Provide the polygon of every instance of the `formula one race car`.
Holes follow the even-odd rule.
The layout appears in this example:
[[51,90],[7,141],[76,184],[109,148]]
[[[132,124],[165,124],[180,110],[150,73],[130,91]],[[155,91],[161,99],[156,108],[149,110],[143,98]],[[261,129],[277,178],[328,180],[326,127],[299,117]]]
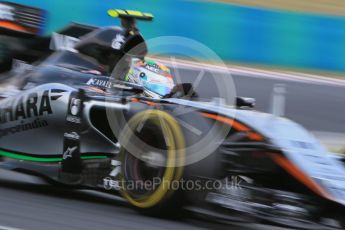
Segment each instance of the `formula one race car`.
[[[143,65],[147,49],[145,41],[135,24],[135,20],[153,20],[153,15],[136,11],[110,10],[108,15],[122,19],[121,27],[98,28],[84,25],[74,24],[50,37],[42,37],[20,17],[20,12],[31,12],[37,26],[44,22],[42,10],[14,4],[2,3],[0,7],[7,17],[1,17],[0,24],[3,44],[7,47],[7,56],[2,59],[6,64],[15,58],[26,62],[16,62],[12,70],[4,68],[0,80],[0,168],[42,176],[61,185],[109,191],[119,194],[137,209],[144,212],[173,214],[172,210],[189,206],[196,213],[212,216],[223,221],[245,220],[268,221],[281,225],[304,229],[313,228],[317,225],[323,229],[344,227],[345,199],[345,169],[341,162],[336,160],[301,126],[287,119],[242,108],[253,106],[252,101],[238,97],[234,107],[219,103],[199,101],[189,94],[190,85],[174,86],[159,98],[149,97],[145,93],[146,87],[134,81],[127,81],[133,61],[138,65]],[[164,68],[148,64],[147,70],[167,76],[169,72]]]

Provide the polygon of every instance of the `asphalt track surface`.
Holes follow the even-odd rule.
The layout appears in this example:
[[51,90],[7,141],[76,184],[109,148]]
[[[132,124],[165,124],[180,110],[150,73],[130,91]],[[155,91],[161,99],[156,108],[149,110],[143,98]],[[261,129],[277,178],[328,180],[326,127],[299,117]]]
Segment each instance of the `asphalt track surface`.
[[35,230],[41,229],[58,230],[70,230],[74,229],[89,230],[102,229],[100,230],[128,229],[139,230],[146,229],[150,229],[154,230],[159,229],[211,229],[252,230],[256,229],[261,230],[267,229],[274,230],[282,230],[283,228],[274,227],[256,224],[234,224],[228,225],[208,223],[198,219],[189,217],[176,219],[168,219],[156,218],[142,215],[129,207],[127,203],[115,196],[94,191],[84,190],[71,190],[52,186],[37,178],[17,173],[0,170],[0,230],[30,229]]
[[[245,75],[231,74],[234,84],[237,96],[252,97],[256,99],[256,110],[266,112],[270,112],[272,97],[272,93],[273,89],[276,84],[284,84],[286,89],[285,100],[286,98],[285,115],[286,117],[301,124],[310,131],[317,131],[341,133],[345,133],[345,87],[341,85],[323,84],[315,82],[313,83],[302,81],[279,79],[275,79],[260,77],[249,77]],[[204,98],[216,97],[223,94],[217,87],[215,81],[220,81],[225,84],[232,85],[231,81],[227,80],[228,74],[216,74],[206,71],[202,75],[199,70],[183,68],[178,70],[178,74],[182,82],[199,82],[198,77],[202,79],[196,90]],[[204,77],[199,77],[201,75]]]
[[[247,224],[243,225],[232,225],[216,226],[188,217],[176,220],[160,219],[141,215],[129,207],[124,201],[113,196],[93,191],[64,189],[51,186],[33,177],[10,172],[0,170],[0,229],[93,229],[191,229],[216,228],[235,230],[240,229],[282,229],[277,227]],[[316,130],[336,132],[345,132],[345,96],[343,87],[303,83],[299,82],[258,78],[235,75],[233,77],[238,95],[257,98],[257,110],[268,111],[270,107],[271,94],[274,84],[283,82],[287,87],[287,93],[286,97],[287,103],[286,109],[288,117],[302,124],[311,130]],[[210,73],[206,72],[197,90],[202,97],[211,97],[214,90]],[[180,74],[185,82],[193,81],[198,75],[196,70],[179,69]]]

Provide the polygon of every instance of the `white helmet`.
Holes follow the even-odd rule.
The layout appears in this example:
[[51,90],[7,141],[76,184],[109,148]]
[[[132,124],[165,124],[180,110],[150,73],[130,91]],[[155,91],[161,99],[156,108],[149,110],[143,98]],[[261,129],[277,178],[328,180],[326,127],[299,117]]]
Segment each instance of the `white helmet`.
[[154,61],[148,60],[133,59],[131,63],[130,69],[124,80],[130,82],[142,85],[144,88],[144,95],[149,97],[156,98],[161,98],[169,94],[175,86],[174,81],[169,68],[161,64]]

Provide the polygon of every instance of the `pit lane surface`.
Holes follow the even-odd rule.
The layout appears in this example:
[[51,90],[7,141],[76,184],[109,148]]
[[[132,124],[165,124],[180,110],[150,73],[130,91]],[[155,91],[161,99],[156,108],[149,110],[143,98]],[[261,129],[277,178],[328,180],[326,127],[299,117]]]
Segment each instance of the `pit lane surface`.
[[[153,229],[191,229],[214,228],[206,223],[193,221],[189,218],[181,220],[171,220],[159,219],[140,215],[129,207],[126,203],[115,197],[96,192],[82,190],[82,191],[60,189],[49,186],[31,177],[0,170],[0,229],[7,229],[2,227],[25,229]],[[245,75],[233,75],[238,95],[257,98],[257,110],[268,111],[270,107],[271,93],[275,83],[284,83],[287,87],[287,96],[286,116],[302,124],[311,130],[318,130],[334,132],[345,132],[345,99],[344,88],[340,86],[312,84],[294,81],[246,77]],[[210,74],[207,70],[197,90],[201,96],[210,97],[216,88],[210,79]],[[194,81],[198,75],[198,71],[184,68],[179,69],[184,82]],[[281,229],[276,227],[247,224],[239,226],[223,226],[222,229]]]

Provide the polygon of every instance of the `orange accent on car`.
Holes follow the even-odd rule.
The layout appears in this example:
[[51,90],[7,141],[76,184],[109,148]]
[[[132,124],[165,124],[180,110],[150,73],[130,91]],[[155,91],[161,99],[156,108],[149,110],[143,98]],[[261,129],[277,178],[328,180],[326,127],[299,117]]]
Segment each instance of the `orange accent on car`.
[[229,125],[233,127],[238,131],[247,133],[248,138],[252,140],[259,141],[265,140],[264,139],[261,135],[256,133],[251,130],[246,126],[238,122],[233,119],[218,115],[202,112],[201,115],[208,118],[222,122]]
[[105,90],[95,87],[89,87],[87,88],[95,92],[101,93],[106,95],[110,95],[112,93]]
[[149,101],[141,100],[137,98],[133,98],[132,97],[131,102],[139,102],[144,103],[150,106],[154,106],[158,105],[158,103]]
[[12,30],[24,32],[32,32],[30,31],[24,27],[14,23],[6,21],[0,21],[0,27],[6,28]]
[[143,102],[150,106],[155,106],[159,104],[154,102],[148,101],[141,101]]
[[321,187],[302,171],[296,166],[292,163],[286,158],[282,156],[273,153],[269,155],[271,156],[271,158],[280,166],[285,170],[291,175],[306,186],[317,194],[318,194],[323,197],[331,200],[335,199],[329,194]]
[[139,102],[139,99],[137,98],[133,98],[132,97],[131,102]]
[[104,93],[105,91],[96,87],[89,87],[90,90],[101,93]]
[[259,141],[263,141],[264,139],[262,136],[254,132],[250,132],[247,134],[251,140]]

